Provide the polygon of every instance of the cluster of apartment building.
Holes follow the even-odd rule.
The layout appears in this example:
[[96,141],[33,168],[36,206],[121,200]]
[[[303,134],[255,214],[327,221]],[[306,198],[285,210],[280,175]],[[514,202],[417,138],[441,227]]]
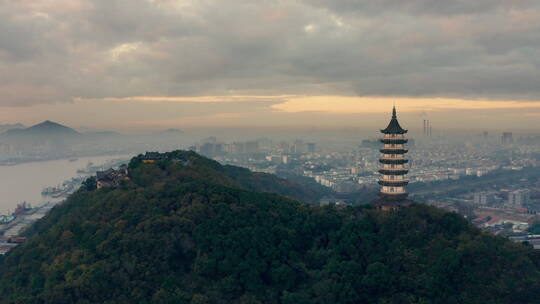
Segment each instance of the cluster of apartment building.
[[499,206],[509,208],[522,208],[527,206],[530,202],[530,189],[518,189],[516,190],[504,190],[498,191],[478,192],[474,194],[473,203],[477,206]]
[[189,150],[195,151],[203,155],[210,157],[216,157],[228,155],[257,154],[266,154],[270,157],[274,157],[274,160],[282,161],[281,157],[284,155],[289,154],[316,153],[316,143],[305,142],[298,140],[291,143],[286,141],[280,141],[278,144],[266,139],[245,141],[237,141],[230,143],[223,142],[214,137],[209,137],[198,144],[189,147]]
[[[377,187],[381,142],[377,139],[369,139],[351,146],[329,144],[325,142],[314,143],[300,140],[290,141],[274,141],[266,139],[225,143],[213,138],[209,138],[191,149],[216,159],[221,162],[246,167],[254,171],[279,174],[284,172],[290,174],[301,175],[312,178],[320,184],[331,188],[339,193],[350,193],[364,189]],[[406,146],[410,149],[408,156],[409,162],[407,166],[409,170],[408,178],[410,183],[460,180],[475,177],[482,177],[501,170],[521,170],[525,168],[540,166],[539,160],[537,156],[540,151],[540,145],[519,145],[517,140],[512,140],[511,144],[502,145],[500,141],[490,142],[485,139],[489,137],[485,134],[479,141],[452,140],[450,136],[415,140],[410,138]],[[522,205],[522,194],[510,195],[517,200],[511,204],[507,202],[509,194],[499,194],[501,205]],[[464,182],[464,188],[468,183]]]

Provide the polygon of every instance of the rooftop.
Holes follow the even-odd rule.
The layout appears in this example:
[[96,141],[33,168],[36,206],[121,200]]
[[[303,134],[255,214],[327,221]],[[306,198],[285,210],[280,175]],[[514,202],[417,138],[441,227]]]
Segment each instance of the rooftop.
[[394,106],[392,113],[392,117],[390,122],[386,128],[382,130],[381,129],[381,133],[388,134],[404,134],[408,132],[408,131],[402,128],[397,120],[396,109]]

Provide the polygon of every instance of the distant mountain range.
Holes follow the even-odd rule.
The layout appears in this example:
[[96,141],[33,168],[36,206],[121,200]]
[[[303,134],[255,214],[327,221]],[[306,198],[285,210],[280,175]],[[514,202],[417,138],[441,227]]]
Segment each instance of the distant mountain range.
[[169,129],[157,132],[158,134],[165,135],[180,135],[184,133],[182,130],[176,129],[170,128],[172,129]]
[[73,129],[63,125],[48,120],[39,124],[26,128],[17,128],[8,130],[3,134],[9,137],[40,137],[44,136],[51,137],[77,137],[82,134]]
[[18,123],[14,124],[0,124],[0,134],[9,130],[14,129],[21,129],[26,127],[22,124]]
[[[18,137],[21,136],[47,136],[78,137],[83,135],[89,138],[123,136],[123,134],[114,131],[104,130],[100,130],[84,127],[78,131],[73,128],[51,121],[47,120],[43,122],[29,127],[27,127],[20,123],[0,125],[0,136]],[[152,135],[169,136],[178,136],[184,134],[184,131],[177,129],[165,129],[167,130],[158,131],[151,133]]]
[[33,161],[107,154],[132,154],[147,150],[150,146],[160,150],[170,151],[188,143],[188,139],[182,130],[171,129],[137,133],[120,133],[113,131],[83,127],[79,130],[48,120],[41,123],[28,127],[21,124],[0,125],[0,143],[4,153],[0,153],[0,162],[17,163]]

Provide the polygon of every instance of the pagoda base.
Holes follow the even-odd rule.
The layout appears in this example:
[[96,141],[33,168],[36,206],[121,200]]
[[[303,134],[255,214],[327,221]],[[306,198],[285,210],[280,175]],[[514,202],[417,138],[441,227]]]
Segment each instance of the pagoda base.
[[396,195],[392,195],[384,194],[380,193],[379,195],[372,203],[378,211],[379,210],[384,211],[397,210],[402,207],[408,206],[416,202],[406,198],[408,195],[407,193]]

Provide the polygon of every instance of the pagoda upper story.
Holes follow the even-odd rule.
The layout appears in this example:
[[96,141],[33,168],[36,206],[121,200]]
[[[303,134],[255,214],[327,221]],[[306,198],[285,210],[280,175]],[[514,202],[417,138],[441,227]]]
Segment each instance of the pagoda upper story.
[[381,185],[380,194],[381,200],[396,201],[405,200],[408,195],[406,188],[409,182],[405,175],[409,172],[406,165],[408,161],[405,156],[408,151],[405,146],[408,141],[405,137],[407,131],[401,127],[398,121],[395,106],[392,112],[392,117],[387,127],[381,131],[384,135],[380,142],[384,145],[380,150],[381,156],[379,161],[381,164],[379,172],[381,176],[378,183]]
[[400,125],[397,118],[396,109],[394,105],[392,113],[392,117],[388,125],[385,129],[381,130],[381,133],[386,134],[393,135],[391,134],[397,135],[401,135],[405,134],[409,131],[404,129],[400,126]]

